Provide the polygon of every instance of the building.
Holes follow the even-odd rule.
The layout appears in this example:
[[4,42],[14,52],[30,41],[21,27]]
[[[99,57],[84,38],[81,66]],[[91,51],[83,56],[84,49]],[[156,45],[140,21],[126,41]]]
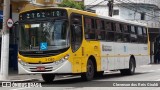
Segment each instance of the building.
[[[114,1],[113,10],[113,18],[123,19],[137,22],[147,24],[147,25],[149,28],[149,32],[151,44],[151,54],[156,53],[158,46],[157,42],[160,41],[156,38],[159,37],[160,37],[160,0],[112,0]],[[109,9],[108,6],[108,0],[95,0],[97,1],[89,0],[85,0],[84,3],[87,9],[90,9],[96,11],[94,12],[100,15],[107,16],[108,16]],[[150,62],[153,62],[153,58],[152,61]]]
[[[158,19],[159,19],[160,11],[160,1],[158,0],[114,0],[113,17],[116,18],[124,19],[134,21],[144,23],[146,23],[150,26],[148,27],[160,28],[160,23]],[[107,3],[108,5],[108,0],[97,0],[93,2],[93,0],[85,0],[84,3],[86,7],[91,9],[95,10],[96,13],[100,15],[107,16],[108,16],[108,8]]]

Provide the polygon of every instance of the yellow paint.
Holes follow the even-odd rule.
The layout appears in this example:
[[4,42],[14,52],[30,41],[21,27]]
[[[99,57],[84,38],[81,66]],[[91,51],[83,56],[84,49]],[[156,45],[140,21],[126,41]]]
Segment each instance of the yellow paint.
[[[97,71],[100,71],[101,69],[100,53],[100,42],[98,41],[89,41],[85,40],[84,33],[84,27],[82,27],[83,31],[83,41],[81,46],[79,50],[74,53],[76,55],[73,55],[74,59],[73,60],[74,64],[73,62],[73,69],[72,67],[73,73],[77,73],[86,72],[87,60],[88,60],[90,56],[94,56],[96,60],[97,64]],[[88,12],[75,9],[68,9],[68,12],[69,14],[74,13],[78,13],[78,14],[91,16],[96,17],[97,15],[93,13]],[[84,26],[84,24],[83,15],[82,18],[82,26]],[[97,46],[96,50],[95,47],[95,46]],[[81,64],[78,63],[82,62],[81,63]],[[81,71],[81,72],[78,71],[82,70]],[[82,51],[83,49],[83,53]]]

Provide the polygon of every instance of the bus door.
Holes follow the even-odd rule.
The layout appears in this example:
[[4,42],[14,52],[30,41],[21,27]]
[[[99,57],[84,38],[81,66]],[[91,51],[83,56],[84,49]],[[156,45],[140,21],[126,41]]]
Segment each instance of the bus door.
[[77,73],[81,72],[81,68],[82,54],[82,46],[81,48],[82,42],[82,35],[83,37],[82,32],[82,15],[74,14],[72,14],[71,17],[71,46],[73,54],[73,73]]

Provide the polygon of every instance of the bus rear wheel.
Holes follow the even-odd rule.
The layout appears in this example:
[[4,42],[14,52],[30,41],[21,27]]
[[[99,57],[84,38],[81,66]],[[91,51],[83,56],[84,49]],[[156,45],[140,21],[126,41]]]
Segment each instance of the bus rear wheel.
[[87,71],[86,72],[81,74],[81,76],[82,80],[89,81],[93,79],[94,75],[95,72],[94,67],[93,61],[89,59],[87,63]]
[[124,75],[131,75],[135,74],[135,65],[136,67],[134,60],[134,58],[131,58],[129,64],[129,69],[124,69],[120,70],[121,74]]
[[128,75],[132,75],[135,74],[135,65],[134,58],[131,58],[129,65],[129,67],[128,72],[127,70]]
[[42,77],[45,82],[49,83],[53,82],[53,81],[55,77],[55,75],[53,74],[42,74]]

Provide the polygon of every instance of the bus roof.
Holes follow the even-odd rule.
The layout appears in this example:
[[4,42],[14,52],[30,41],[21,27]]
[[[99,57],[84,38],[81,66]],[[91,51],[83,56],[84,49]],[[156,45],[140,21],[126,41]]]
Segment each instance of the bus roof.
[[102,18],[114,21],[121,22],[126,24],[130,24],[140,26],[145,26],[146,28],[147,24],[140,23],[132,21],[128,21],[123,19],[119,19],[111,17],[103,16],[98,15],[99,18]]
[[130,21],[119,19],[114,18],[112,17],[102,16],[95,13],[90,12],[76,9],[72,8],[64,7],[47,7],[45,8],[39,8],[35,9],[27,10],[20,12],[20,14],[24,12],[30,11],[33,10],[46,9],[65,9],[72,12],[79,13],[79,14],[91,16],[105,19],[109,20],[123,23],[127,24],[131,24],[134,25],[147,27],[147,24],[144,24],[136,22]]

